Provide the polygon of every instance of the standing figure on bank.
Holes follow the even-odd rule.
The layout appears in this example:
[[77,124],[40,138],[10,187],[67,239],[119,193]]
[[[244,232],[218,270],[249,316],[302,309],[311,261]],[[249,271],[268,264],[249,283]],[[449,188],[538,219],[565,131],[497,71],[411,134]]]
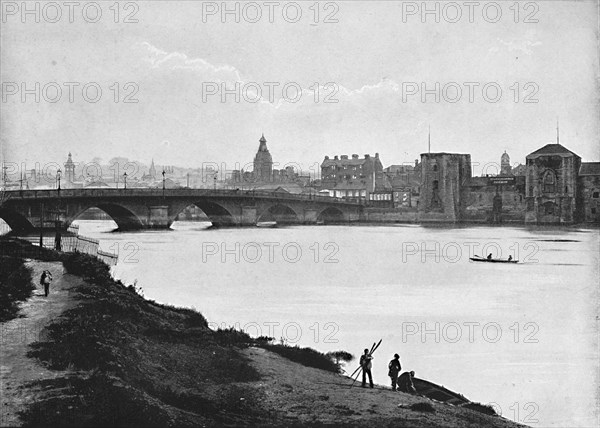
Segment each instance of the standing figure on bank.
[[397,384],[398,376],[401,370],[401,366],[398,354],[394,354],[394,359],[391,360],[388,365],[389,370],[388,375],[390,376],[392,385],[392,390],[396,392],[397,386]]
[[365,349],[363,354],[360,359],[360,364],[362,371],[362,388],[366,387],[366,376],[368,375],[369,378],[370,388],[374,387],[373,383],[371,370],[372,366],[372,361],[373,357],[369,354],[369,350]]
[[415,386],[414,388],[413,379],[415,374],[414,370],[409,372],[404,372],[398,379],[398,389],[402,392],[414,394],[417,392]]
[[49,294],[50,284],[52,280],[52,275],[50,271],[46,270],[44,270],[42,274],[40,279],[40,283],[44,286],[44,289],[45,297],[48,297]]

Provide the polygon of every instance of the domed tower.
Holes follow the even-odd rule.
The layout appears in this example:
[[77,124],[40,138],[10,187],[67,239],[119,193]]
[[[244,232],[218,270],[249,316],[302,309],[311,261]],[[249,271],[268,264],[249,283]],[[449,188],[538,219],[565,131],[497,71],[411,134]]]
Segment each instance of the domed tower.
[[510,163],[510,158],[508,154],[507,154],[505,150],[501,157],[501,175],[503,176],[512,175],[512,169]]
[[267,140],[265,138],[263,134],[259,141],[260,143],[259,148],[255,156],[254,161],[254,171],[255,179],[259,181],[271,181],[273,164],[272,157],[268,149],[266,144]]
[[71,183],[73,183],[75,179],[75,165],[72,159],[72,154],[69,152],[67,161],[64,164],[64,171],[66,182]]

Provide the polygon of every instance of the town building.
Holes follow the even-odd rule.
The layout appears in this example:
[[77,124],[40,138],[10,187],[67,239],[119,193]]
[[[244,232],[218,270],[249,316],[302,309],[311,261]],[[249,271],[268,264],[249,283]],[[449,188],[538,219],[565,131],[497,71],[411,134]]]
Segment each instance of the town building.
[[366,153],[363,158],[359,158],[359,154],[353,154],[351,158],[346,155],[336,156],[332,159],[326,155],[321,165],[321,190],[327,190],[331,197],[354,198],[365,200],[380,200],[380,196],[374,196],[379,193],[391,192],[391,185],[387,179],[383,171],[383,166],[379,157],[379,152],[373,157]]
[[301,175],[301,171],[296,170],[293,166],[288,165],[281,169],[274,169],[274,162],[267,146],[267,141],[263,133],[259,141],[259,147],[255,155],[253,163],[253,171],[233,170],[228,180],[228,184],[237,187],[267,190],[276,189],[280,186],[289,190],[296,187],[293,185],[307,186],[310,181],[310,177]]
[[414,165],[407,164],[399,165],[391,165],[384,169],[384,173],[391,186],[393,204],[394,208],[405,207],[411,207],[416,208],[420,191],[420,175],[421,167],[419,161],[415,160]]
[[579,171],[579,179],[581,188],[582,206],[582,211],[583,221],[587,222],[600,224],[600,162],[583,162]]
[[259,141],[259,147],[254,159],[253,166],[254,177],[256,181],[263,182],[267,182],[272,181],[273,175],[273,162],[272,157],[267,147],[267,141],[263,134]]
[[526,156],[526,205],[525,222],[530,223],[572,223],[580,220],[583,208],[579,182],[579,173],[581,166],[581,158],[577,155],[560,144],[548,144]]
[[76,165],[72,158],[71,152],[69,152],[68,157],[66,161],[63,165],[64,169],[61,173],[61,177],[60,182],[61,188],[66,189],[80,188],[84,187],[85,182],[76,180]]
[[501,157],[501,170],[500,175],[507,176],[512,175],[512,170],[510,162],[510,158],[508,154],[507,154],[505,150]]
[[505,222],[547,224],[571,224],[581,222],[600,223],[600,162],[582,162],[579,156],[560,144],[556,143],[546,145],[526,156],[525,169],[515,168],[509,170],[510,158],[506,152],[502,154],[500,175],[477,177],[471,177],[470,155],[447,153],[426,153],[421,155],[421,186],[418,221],[436,221],[496,223]]

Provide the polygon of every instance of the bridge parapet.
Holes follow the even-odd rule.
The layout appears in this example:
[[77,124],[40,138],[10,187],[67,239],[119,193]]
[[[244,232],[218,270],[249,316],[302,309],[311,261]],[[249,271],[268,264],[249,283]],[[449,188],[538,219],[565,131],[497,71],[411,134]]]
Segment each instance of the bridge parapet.
[[65,189],[21,190],[10,190],[5,192],[7,199],[31,199],[84,198],[129,198],[138,197],[163,198],[199,197],[256,198],[303,201],[311,201],[336,204],[361,205],[357,199],[338,198],[324,195],[295,194],[260,190],[204,189],[179,188],[175,189],[143,188],[115,189],[97,188],[86,188],[82,189]]

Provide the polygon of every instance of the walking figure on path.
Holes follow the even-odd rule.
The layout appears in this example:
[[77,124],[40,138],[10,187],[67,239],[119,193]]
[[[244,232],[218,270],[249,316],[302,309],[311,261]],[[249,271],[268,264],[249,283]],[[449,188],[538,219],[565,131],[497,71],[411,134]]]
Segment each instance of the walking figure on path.
[[392,390],[396,392],[397,386],[397,382],[399,373],[401,370],[401,366],[398,354],[394,354],[394,359],[391,360],[388,365],[389,370],[388,375],[390,376],[392,385]]
[[50,284],[53,278],[51,272],[47,270],[44,270],[42,274],[40,280],[40,285],[41,283],[44,287],[45,298],[46,296],[47,298],[49,294]]
[[365,349],[363,354],[360,359],[360,365],[362,369],[362,388],[366,387],[366,376],[368,375],[369,378],[370,388],[374,388],[371,371],[372,365],[372,360],[373,358],[368,349]]

